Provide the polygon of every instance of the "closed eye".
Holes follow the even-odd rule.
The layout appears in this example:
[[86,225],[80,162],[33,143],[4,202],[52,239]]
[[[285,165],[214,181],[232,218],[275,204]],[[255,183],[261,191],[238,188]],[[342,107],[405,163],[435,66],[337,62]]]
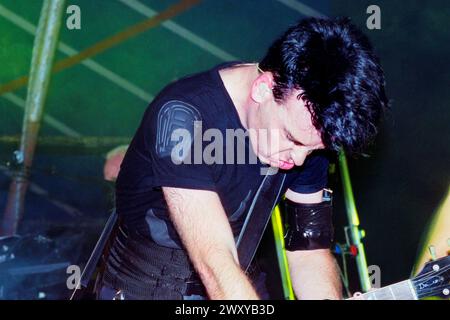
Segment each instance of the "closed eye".
[[288,132],[287,133],[287,138],[296,145],[299,146],[304,146],[304,144],[294,139],[292,135]]

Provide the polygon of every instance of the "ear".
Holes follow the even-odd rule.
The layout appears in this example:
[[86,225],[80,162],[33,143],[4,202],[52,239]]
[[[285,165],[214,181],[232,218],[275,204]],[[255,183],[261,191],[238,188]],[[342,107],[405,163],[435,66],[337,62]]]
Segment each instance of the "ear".
[[260,103],[270,99],[273,99],[273,95],[272,90],[274,83],[273,76],[271,72],[264,72],[255,79],[252,85],[251,90],[251,97],[255,102]]

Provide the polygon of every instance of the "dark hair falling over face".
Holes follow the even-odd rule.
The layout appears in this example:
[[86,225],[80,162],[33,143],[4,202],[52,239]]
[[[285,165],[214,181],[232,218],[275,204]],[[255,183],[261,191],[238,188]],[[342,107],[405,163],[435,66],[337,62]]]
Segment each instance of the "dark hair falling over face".
[[281,102],[291,94],[293,89],[300,89],[303,93],[298,97],[303,99],[312,116],[314,125],[321,133],[323,141],[328,148],[335,150],[343,149],[351,153],[360,153],[372,141],[376,134],[378,125],[384,110],[389,105],[384,88],[385,84],[384,75],[378,59],[375,55],[367,37],[351,23],[348,18],[325,19],[309,18],[300,21],[272,44],[266,55],[259,64],[262,70],[273,72],[275,83],[273,91],[276,100]]

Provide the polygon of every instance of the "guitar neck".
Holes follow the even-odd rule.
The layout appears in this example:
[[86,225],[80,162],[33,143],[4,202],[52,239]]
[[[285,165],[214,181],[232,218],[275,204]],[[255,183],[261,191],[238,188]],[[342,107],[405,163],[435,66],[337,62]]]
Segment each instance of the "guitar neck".
[[373,290],[353,298],[348,299],[350,300],[357,300],[355,299],[362,300],[418,300],[416,292],[410,280],[406,280],[401,282],[378,289]]

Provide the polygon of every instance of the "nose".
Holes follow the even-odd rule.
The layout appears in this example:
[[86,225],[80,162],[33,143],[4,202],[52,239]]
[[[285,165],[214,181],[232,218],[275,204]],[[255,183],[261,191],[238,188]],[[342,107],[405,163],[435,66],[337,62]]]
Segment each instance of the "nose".
[[299,147],[294,150],[291,151],[291,158],[294,162],[296,166],[300,166],[303,165],[304,162],[306,158],[306,157],[313,151],[309,149],[304,147]]

